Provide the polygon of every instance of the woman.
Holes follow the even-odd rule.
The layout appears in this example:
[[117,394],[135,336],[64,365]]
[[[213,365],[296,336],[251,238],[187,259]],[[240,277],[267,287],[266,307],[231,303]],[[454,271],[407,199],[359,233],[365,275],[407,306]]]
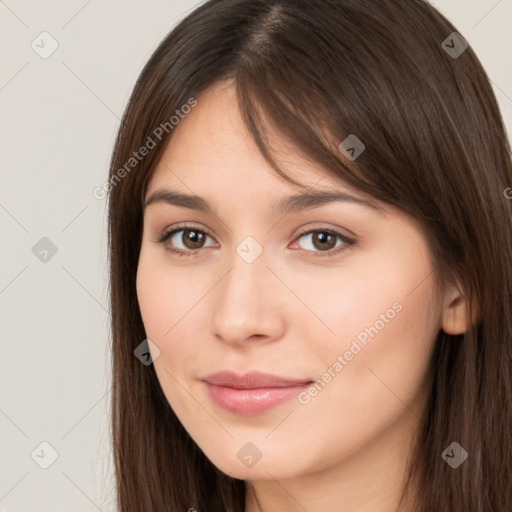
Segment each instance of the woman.
[[492,89],[478,58],[452,25],[430,5],[420,0],[209,0],[192,12],[162,41],[140,75],[123,118],[112,159],[109,184],[109,211],[113,353],[113,440],[119,511],[303,511],[512,511],[512,264],[512,204],[506,193],[512,184],[510,147]]

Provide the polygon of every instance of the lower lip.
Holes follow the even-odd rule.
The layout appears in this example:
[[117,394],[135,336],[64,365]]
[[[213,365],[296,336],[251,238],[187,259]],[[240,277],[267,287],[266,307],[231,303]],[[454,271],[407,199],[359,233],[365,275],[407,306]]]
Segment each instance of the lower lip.
[[297,396],[301,392],[307,389],[312,383],[283,387],[276,387],[252,389],[237,389],[228,387],[213,385],[205,382],[207,388],[211,399],[216,404],[222,408],[230,412],[241,415],[254,415],[262,413]]

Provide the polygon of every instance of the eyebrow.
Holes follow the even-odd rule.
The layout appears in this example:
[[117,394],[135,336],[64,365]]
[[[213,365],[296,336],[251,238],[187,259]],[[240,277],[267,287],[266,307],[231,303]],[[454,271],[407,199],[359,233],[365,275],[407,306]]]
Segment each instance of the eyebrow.
[[[271,213],[274,215],[282,215],[315,208],[320,206],[337,202],[349,202],[365,206],[381,212],[381,207],[373,200],[355,196],[347,193],[335,190],[314,190],[293,195],[286,197],[271,205]],[[144,210],[151,205],[158,204],[166,204],[178,206],[196,210],[210,214],[217,215],[215,209],[202,197],[195,195],[191,195],[167,189],[158,189],[151,194],[144,204]]]

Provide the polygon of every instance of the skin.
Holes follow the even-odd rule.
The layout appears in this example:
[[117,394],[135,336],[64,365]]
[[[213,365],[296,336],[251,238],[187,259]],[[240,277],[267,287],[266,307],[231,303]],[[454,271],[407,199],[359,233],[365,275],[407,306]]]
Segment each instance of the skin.
[[[387,512],[396,511],[404,482],[407,458],[413,436],[422,419],[432,377],[431,358],[434,341],[440,329],[455,335],[468,329],[464,299],[455,285],[438,290],[433,279],[430,252],[422,229],[413,218],[385,204],[382,211],[355,203],[336,202],[282,216],[272,214],[270,204],[303,190],[279,177],[261,156],[240,117],[234,87],[228,82],[215,85],[198,98],[198,106],[179,123],[148,186],[146,197],[163,187],[201,196],[215,207],[217,215],[160,202],[146,207],[136,289],[147,337],[160,349],[153,366],[169,404],[196,443],[219,469],[231,476],[248,481],[247,512],[293,511]],[[226,368],[239,373],[256,370],[290,378],[317,380],[330,368],[335,377],[305,405],[294,398],[258,416],[241,416],[221,409],[211,401],[200,377]],[[365,196],[308,159],[274,133],[273,137],[287,173],[308,187],[343,191],[359,197]],[[375,324],[395,303],[402,307],[355,356],[337,374],[331,367],[365,328]],[[330,245],[315,244],[312,235],[301,235],[298,229],[335,230],[356,240],[354,246],[328,257],[344,243],[336,237]],[[163,244],[155,242],[160,233],[184,222],[210,234],[196,246],[183,230]],[[247,236],[253,237],[264,251],[250,264],[236,253],[236,248]],[[238,459],[237,452],[249,441],[261,451],[262,458],[250,468]],[[195,255],[180,257],[164,247],[195,251]]]

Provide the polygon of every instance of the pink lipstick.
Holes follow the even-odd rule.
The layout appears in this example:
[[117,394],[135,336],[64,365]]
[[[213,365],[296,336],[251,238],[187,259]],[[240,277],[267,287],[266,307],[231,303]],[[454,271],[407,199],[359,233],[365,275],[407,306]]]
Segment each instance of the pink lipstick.
[[310,386],[313,381],[305,379],[290,379],[254,371],[241,375],[228,371],[221,371],[199,379],[205,383],[211,400],[217,405],[230,412],[241,415],[253,415],[260,414],[278,405],[295,397]]

